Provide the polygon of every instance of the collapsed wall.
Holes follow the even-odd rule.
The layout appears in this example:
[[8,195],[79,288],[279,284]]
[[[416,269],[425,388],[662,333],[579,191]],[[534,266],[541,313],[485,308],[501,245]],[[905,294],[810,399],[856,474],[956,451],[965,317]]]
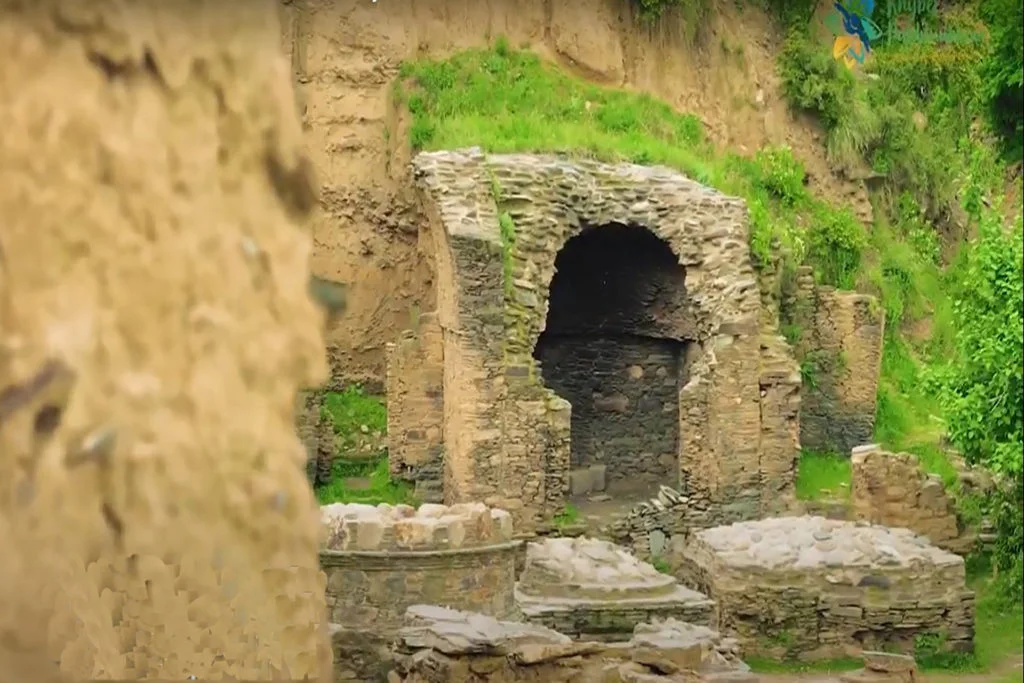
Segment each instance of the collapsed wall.
[[319,313],[307,294],[310,236],[305,227],[318,191],[308,172],[286,63],[279,57],[277,12],[273,2],[46,2],[0,2],[0,339],[0,542],[0,680],[52,680],[54,661],[68,678],[329,678],[330,660],[317,555],[318,520],[293,423],[295,391],[318,384],[326,373]]

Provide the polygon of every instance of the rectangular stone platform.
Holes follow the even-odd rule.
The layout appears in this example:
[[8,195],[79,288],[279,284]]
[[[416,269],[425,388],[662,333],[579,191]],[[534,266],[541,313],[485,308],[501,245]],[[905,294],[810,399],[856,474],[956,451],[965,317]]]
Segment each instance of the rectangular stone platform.
[[973,650],[974,626],[974,594],[965,585],[964,559],[936,547],[910,531],[816,517],[790,517],[732,524],[695,533],[686,549],[680,578],[706,593],[716,604],[718,627],[724,635],[736,637],[745,656],[788,657],[806,660],[858,656],[862,650],[911,652],[922,637],[933,641],[941,650],[964,652]]

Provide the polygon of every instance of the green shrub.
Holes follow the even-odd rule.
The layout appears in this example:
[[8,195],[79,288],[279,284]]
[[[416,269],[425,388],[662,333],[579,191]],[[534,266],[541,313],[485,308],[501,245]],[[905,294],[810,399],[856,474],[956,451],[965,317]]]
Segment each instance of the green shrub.
[[1003,136],[1008,156],[1015,161],[1020,160],[1024,152],[1024,79],[1024,5],[1018,0],[983,0],[980,13],[991,31],[993,48],[982,66],[983,94],[996,130]]
[[1008,588],[1019,595],[1021,590],[1022,539],[1021,490],[1024,485],[1024,317],[1021,306],[1024,294],[1024,227],[1019,216],[1011,230],[1004,229],[999,216],[993,212],[983,212],[977,238],[969,247],[954,308],[957,355],[955,362],[936,372],[934,378],[940,387],[950,437],[970,463],[979,463],[1003,477],[1007,483],[1004,493],[993,500],[992,509],[1000,533],[995,563],[1010,577]]
[[758,151],[755,156],[755,162],[759,171],[758,178],[759,184],[769,193],[790,206],[807,196],[806,186],[806,174],[802,163],[794,157],[791,149],[786,146],[781,147],[765,148]]
[[796,108],[818,115],[828,133],[827,148],[831,161],[848,168],[864,155],[880,133],[880,121],[865,99],[864,94],[852,72],[835,60],[825,46],[807,35],[806,30],[792,29],[783,45],[777,63],[784,94]]
[[852,105],[855,95],[856,82],[852,73],[837,62],[825,48],[808,36],[805,30],[794,28],[789,32],[777,59],[777,63],[784,93],[791,103],[802,109],[819,115],[827,130],[835,127]]
[[848,209],[826,210],[819,210],[814,213],[814,222],[808,229],[808,259],[814,264],[817,275],[821,283],[843,289],[853,289],[867,239],[863,226]]

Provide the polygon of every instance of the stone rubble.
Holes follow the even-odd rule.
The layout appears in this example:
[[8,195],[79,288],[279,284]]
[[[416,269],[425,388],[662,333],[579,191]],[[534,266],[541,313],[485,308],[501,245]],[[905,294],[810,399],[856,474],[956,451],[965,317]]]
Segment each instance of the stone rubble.
[[414,606],[407,611],[407,626],[399,631],[395,668],[387,675],[389,683],[507,683],[525,681],[540,683],[755,683],[759,680],[737,657],[735,643],[706,628],[683,623],[672,619],[639,625],[630,641],[619,643],[576,642],[564,635],[544,627],[498,620],[485,616],[430,606]]
[[912,656],[882,652],[863,651],[864,668],[840,676],[840,683],[917,683],[919,680],[916,662]]

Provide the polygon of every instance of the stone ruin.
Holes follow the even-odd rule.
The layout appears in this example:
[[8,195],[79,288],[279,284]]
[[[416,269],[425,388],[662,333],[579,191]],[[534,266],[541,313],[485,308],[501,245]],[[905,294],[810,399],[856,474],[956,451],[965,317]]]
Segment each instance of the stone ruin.
[[521,531],[528,534],[563,508],[571,480],[594,481],[592,467],[602,467],[608,496],[643,498],[667,482],[711,510],[724,510],[734,518],[749,519],[784,509],[791,498],[798,447],[799,369],[773,327],[762,328],[760,295],[749,255],[747,211],[742,200],[727,197],[667,169],[535,155],[485,155],[475,150],[418,154],[412,165],[428,216],[437,266],[437,311],[426,314],[389,351],[387,392],[391,475],[414,482],[420,495],[449,503],[476,500],[511,511]]
[[908,453],[891,453],[874,444],[854,448],[851,457],[851,507],[856,518],[890,527],[905,528],[927,538],[934,544],[947,550],[963,552],[970,549],[971,539],[961,538],[961,530],[954,503],[940,476],[923,472],[916,456]]
[[731,524],[695,533],[684,555],[681,577],[715,600],[718,629],[739,639],[743,654],[777,658],[826,659],[857,655],[863,650],[913,651],[916,637],[935,636],[946,650],[965,652],[973,650],[974,624],[974,593],[966,588],[964,559],[934,546],[912,531],[815,517],[790,517]]
[[706,596],[680,585],[674,577],[659,572],[651,565],[640,561],[623,549],[605,541],[579,537],[575,538],[551,538],[528,544],[524,569],[516,586],[516,602],[525,619],[582,640],[620,641],[627,640],[638,624],[671,617],[696,625],[710,625],[713,604]]
[[406,610],[412,605],[426,602],[504,618],[515,614],[514,589],[516,560],[521,542],[512,539],[512,518],[506,511],[489,509],[481,504],[462,504],[449,507],[428,504],[415,509],[407,505],[332,504],[320,508],[326,535],[319,559],[326,575],[326,596],[335,662],[335,681],[375,680],[389,658],[392,634],[403,625]]
[[913,659],[880,652],[912,651],[920,637],[934,637],[943,650],[966,652],[973,648],[974,594],[966,588],[964,561],[907,530],[806,516],[746,521],[690,533],[675,579],[609,542],[587,538],[546,538],[525,545],[516,539],[511,514],[476,503],[449,506],[329,505],[321,508],[326,534],[321,560],[326,575],[336,681],[387,680],[391,683],[587,680],[638,683],[713,681],[757,681],[738,656],[813,660],[865,655],[865,670],[847,675],[844,681],[914,681]]
[[579,642],[542,626],[512,622],[430,606],[414,606],[408,611],[408,625],[400,631],[395,667],[387,679],[396,683],[509,683],[517,682],[572,683],[580,681],[608,683],[755,683],[759,680],[737,656],[735,643],[706,628],[670,620],[638,625],[629,641],[620,643]]

